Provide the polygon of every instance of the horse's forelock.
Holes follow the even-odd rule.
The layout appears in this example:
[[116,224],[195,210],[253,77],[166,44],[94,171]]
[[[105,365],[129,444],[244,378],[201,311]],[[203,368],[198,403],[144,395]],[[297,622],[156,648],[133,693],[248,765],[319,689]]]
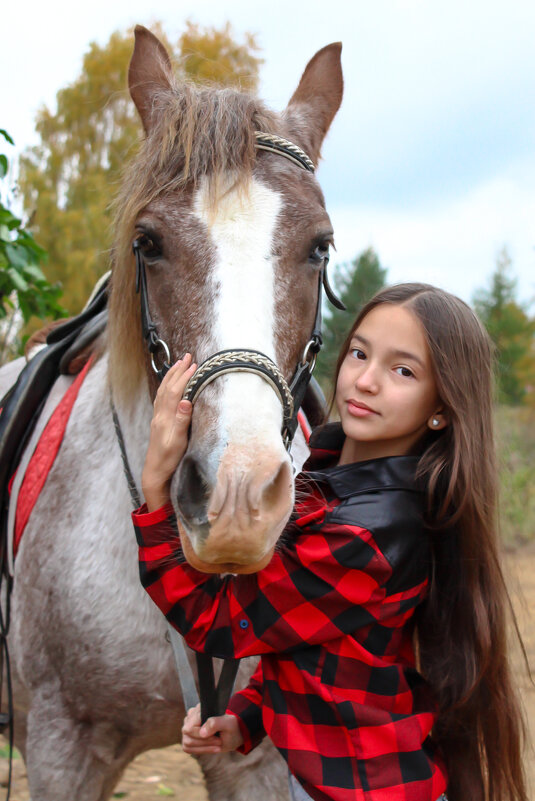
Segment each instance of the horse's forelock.
[[115,392],[125,398],[132,396],[143,375],[144,358],[140,327],[139,299],[135,293],[132,245],[135,222],[141,211],[153,200],[164,193],[183,190],[187,185],[196,186],[203,177],[208,179],[211,202],[215,207],[220,192],[229,189],[228,175],[234,176],[235,186],[245,185],[251,176],[256,156],[254,131],[258,130],[275,133],[280,124],[277,116],[271,112],[254,96],[231,89],[218,89],[181,84],[172,90],[161,90],[154,93],[154,124],[137,155],[126,169],[115,207],[115,244],[110,309],[110,369]]

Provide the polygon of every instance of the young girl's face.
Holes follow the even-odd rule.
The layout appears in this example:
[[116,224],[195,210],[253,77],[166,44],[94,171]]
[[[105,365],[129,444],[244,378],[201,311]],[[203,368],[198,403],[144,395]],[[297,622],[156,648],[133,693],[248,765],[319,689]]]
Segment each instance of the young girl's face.
[[382,304],[370,311],[354,331],[349,348],[339,372],[336,389],[336,403],[346,438],[340,460],[342,464],[366,459],[407,454],[428,429],[438,430],[446,424],[435,384],[429,351],[421,323],[408,307]]

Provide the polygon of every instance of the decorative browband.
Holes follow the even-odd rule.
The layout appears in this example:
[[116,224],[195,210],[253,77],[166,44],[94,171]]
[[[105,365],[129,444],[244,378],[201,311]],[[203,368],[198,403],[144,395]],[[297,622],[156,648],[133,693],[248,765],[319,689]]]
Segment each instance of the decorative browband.
[[293,143],[281,137],[272,134],[256,131],[255,136],[257,149],[273,152],[283,156],[304,169],[313,173],[315,172],[315,165],[303,150]]

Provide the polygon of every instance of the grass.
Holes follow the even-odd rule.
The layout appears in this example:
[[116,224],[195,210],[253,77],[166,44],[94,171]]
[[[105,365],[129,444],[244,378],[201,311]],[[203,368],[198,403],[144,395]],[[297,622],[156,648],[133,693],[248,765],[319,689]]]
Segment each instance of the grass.
[[499,455],[501,487],[501,529],[502,539],[506,547],[515,547],[535,541],[535,410],[524,407],[500,407],[497,412],[498,451]]
[[[0,747],[0,758],[9,759],[9,745],[3,743]],[[17,759],[20,758],[20,753],[17,748],[13,747],[13,759]]]

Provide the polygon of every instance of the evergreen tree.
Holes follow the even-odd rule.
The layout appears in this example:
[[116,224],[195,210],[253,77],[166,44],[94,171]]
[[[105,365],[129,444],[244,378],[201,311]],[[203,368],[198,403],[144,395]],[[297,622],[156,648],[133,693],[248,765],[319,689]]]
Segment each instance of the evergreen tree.
[[[61,281],[64,287],[64,301],[73,315],[81,309],[96,281],[109,267],[109,251],[112,239],[110,206],[122,169],[137,149],[141,133],[141,125],[127,89],[127,71],[133,47],[132,32],[114,32],[104,47],[92,42],[84,57],[81,73],[74,82],[58,92],[56,112],[43,107],[38,114],[36,127],[41,144],[28,150],[20,160],[20,185],[25,211],[32,219],[32,229],[49,254],[49,275],[52,280]],[[228,24],[221,30],[199,28],[190,23],[174,49],[158,25],[152,27],[178,63],[178,73],[191,80],[214,81],[227,86],[240,86],[247,90],[256,88],[261,60],[256,54],[258,48],[253,36],[247,34],[243,44],[235,40]]]
[[499,398],[502,402],[513,405],[521,404],[525,401],[528,387],[533,385],[535,375],[534,350],[535,322],[528,317],[527,308],[516,301],[517,282],[512,273],[512,262],[505,247],[497,256],[496,268],[491,276],[489,288],[477,291],[474,297],[474,307],[495,345],[497,350],[498,384]]
[[330,393],[333,374],[340,348],[348,332],[348,329],[360,310],[371,297],[385,285],[387,269],[382,267],[374,250],[370,247],[364,251],[350,263],[337,266],[333,280],[339,296],[347,308],[345,312],[329,307],[329,312],[324,316],[323,327],[324,345],[318,359],[315,375],[326,393]]

